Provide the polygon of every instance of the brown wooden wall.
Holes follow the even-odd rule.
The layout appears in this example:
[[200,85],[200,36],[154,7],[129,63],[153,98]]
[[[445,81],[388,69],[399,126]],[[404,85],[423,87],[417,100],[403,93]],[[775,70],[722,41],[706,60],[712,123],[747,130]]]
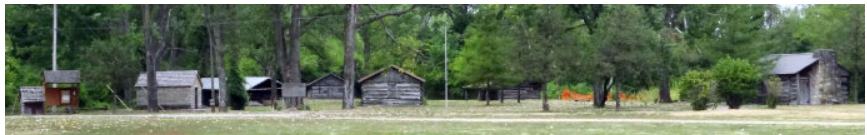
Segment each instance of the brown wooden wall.
[[[45,105],[48,106],[65,106],[70,105],[76,108],[79,107],[79,99],[80,93],[78,88],[46,88],[45,91]],[[71,91],[70,99],[70,103],[68,104],[61,104],[62,93],[60,92],[63,90],[67,90]]]

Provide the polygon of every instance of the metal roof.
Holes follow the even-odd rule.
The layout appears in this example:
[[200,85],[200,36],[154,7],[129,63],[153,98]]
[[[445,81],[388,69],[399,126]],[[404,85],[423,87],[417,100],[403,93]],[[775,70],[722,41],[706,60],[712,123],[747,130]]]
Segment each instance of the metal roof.
[[[156,71],[156,75],[158,87],[173,87],[192,86],[196,84],[198,80],[199,75],[197,70],[179,70],[177,71]],[[140,74],[136,83],[135,82],[135,87],[147,87],[147,75],[144,73]]]
[[[249,77],[245,77],[245,81],[244,88],[246,90],[252,90],[254,87],[263,83],[267,83],[270,79],[270,77],[264,76],[253,76]],[[203,86],[202,89],[205,90],[219,89],[220,88],[218,79],[213,77],[209,77],[205,78],[202,78],[201,81]],[[212,80],[214,82],[213,85],[214,85],[212,88],[211,84]]]
[[410,76],[422,82],[426,82],[424,81],[426,80],[412,73],[407,70],[401,68],[395,65],[391,65],[387,67],[385,67],[379,70],[369,74],[366,76],[359,79],[358,82],[360,83],[375,76],[376,75],[381,73],[387,69],[394,69],[403,74],[405,74]]
[[78,70],[46,70],[43,72],[45,84],[46,83],[63,84],[76,83],[80,83],[80,79],[79,72]]
[[775,60],[774,64],[775,64],[774,68],[769,72],[772,74],[795,74],[808,67],[814,63],[819,59],[813,58],[813,53],[800,53],[798,54],[771,54],[761,58],[761,61]]
[[21,99],[20,99],[22,103],[29,102],[43,102],[45,101],[44,94],[44,88],[40,86],[21,86],[20,89]]

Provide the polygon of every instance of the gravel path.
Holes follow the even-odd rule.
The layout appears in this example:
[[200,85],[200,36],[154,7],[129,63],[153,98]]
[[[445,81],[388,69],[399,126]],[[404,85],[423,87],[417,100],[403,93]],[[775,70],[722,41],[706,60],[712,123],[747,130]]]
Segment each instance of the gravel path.
[[813,125],[836,126],[864,126],[865,122],[830,122],[808,121],[770,121],[748,120],[685,120],[663,119],[611,119],[563,118],[423,118],[401,117],[306,117],[307,112],[297,112],[293,113],[263,114],[155,114],[115,115],[52,115],[30,116],[6,116],[5,119],[30,118],[57,118],[61,119],[70,118],[194,118],[286,118],[298,118],[315,119],[338,120],[362,120],[385,121],[419,121],[442,122],[455,122],[512,123],[520,122],[541,123],[553,122],[564,123],[586,123],[590,122],[595,123],[655,123],[692,124],[748,124],[771,125]]

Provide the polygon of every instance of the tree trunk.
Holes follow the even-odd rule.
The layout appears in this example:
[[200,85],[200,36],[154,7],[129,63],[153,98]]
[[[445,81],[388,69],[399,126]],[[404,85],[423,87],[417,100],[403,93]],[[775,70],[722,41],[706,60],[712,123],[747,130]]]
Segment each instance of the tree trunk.
[[273,66],[266,66],[269,68],[266,68],[268,76],[272,78],[270,83],[270,87],[271,93],[270,91],[271,98],[270,96],[271,101],[271,105],[273,110],[278,110],[277,97],[278,96],[276,82],[277,82],[275,72],[273,68]]
[[208,101],[210,108],[211,106],[211,112],[216,112],[216,110],[215,106],[219,104],[218,99],[216,95],[216,91],[214,86],[214,81],[213,79],[215,72],[214,74],[215,69],[214,68],[215,64],[214,53],[214,44],[213,29],[211,26],[211,21],[210,23],[211,17],[211,7],[209,6],[204,6],[205,8],[205,18],[206,28],[208,39],[209,50],[208,55],[210,63],[209,68],[210,66],[210,76],[212,77],[211,81],[209,85],[210,85],[212,89],[210,91],[211,98],[209,102]]
[[[274,23],[273,22],[276,56],[276,62],[279,70],[283,71],[279,77],[284,81],[288,80],[288,75],[286,75],[288,68],[284,65],[288,62],[285,61],[286,53],[284,32],[282,16],[283,10],[282,5],[277,4],[271,5],[271,9],[273,17]],[[290,99],[286,97],[282,97],[285,103],[286,108],[290,108],[290,104],[286,101]],[[277,104],[277,100],[274,100],[274,103]],[[285,94],[286,89],[283,89]],[[276,77],[274,81],[278,80]],[[282,83],[285,84],[287,83]]]
[[659,95],[659,102],[662,103],[670,103],[673,101],[672,100],[670,96],[670,85],[669,68],[663,68],[663,74],[661,80],[660,78]]
[[[229,97],[226,89],[228,88],[226,80],[226,74],[224,61],[223,56],[222,38],[221,28],[220,30],[220,25],[213,25],[214,47],[215,60],[217,73],[219,77],[219,93],[218,91],[219,97],[219,111],[224,112],[228,112],[227,105],[228,100],[225,100]],[[220,19],[215,19],[218,20]]]
[[146,51],[146,60],[147,82],[147,95],[148,111],[154,113],[159,112],[158,97],[157,93],[158,91],[157,87],[158,85],[156,79],[156,68],[158,63],[156,63],[156,50],[157,48],[154,44],[152,40],[151,28],[151,21],[149,16],[150,12],[150,8],[148,4],[141,5],[142,10],[143,26],[143,31],[145,43]]
[[490,104],[490,92],[486,87],[485,92],[486,107],[487,106],[491,105]]
[[605,100],[607,92],[605,92],[604,86],[604,82],[602,79],[598,79],[593,81],[593,85],[592,85],[594,93],[593,104],[594,107],[599,108],[604,108],[605,104]]
[[613,88],[614,94],[614,98],[616,102],[615,109],[617,111],[619,111],[620,107],[621,107],[620,96],[619,97],[620,93],[620,89],[622,89],[620,84],[618,82],[615,88]]
[[355,63],[354,59],[355,45],[355,26],[357,19],[357,14],[359,5],[353,5],[351,4],[346,6],[348,11],[345,22],[344,57],[344,67],[343,71],[344,83],[344,88],[343,109],[354,109],[354,94],[355,72]]
[[[542,84],[542,88],[541,93],[542,91],[542,97],[543,111],[550,111],[550,108],[548,103],[547,94],[547,86],[546,84]],[[559,82],[555,82],[556,84],[556,89],[559,90],[561,89],[561,84]]]
[[[302,19],[302,4],[293,4],[292,7],[292,13],[290,21],[289,49],[288,57],[288,61],[286,64],[288,71],[284,73],[287,77],[284,84],[289,85],[298,85],[302,83],[301,79],[302,77],[300,70],[300,56],[299,52],[300,48],[300,40],[302,25],[301,27]],[[295,102],[294,101],[293,106],[298,107],[303,107],[303,97],[293,97]]]

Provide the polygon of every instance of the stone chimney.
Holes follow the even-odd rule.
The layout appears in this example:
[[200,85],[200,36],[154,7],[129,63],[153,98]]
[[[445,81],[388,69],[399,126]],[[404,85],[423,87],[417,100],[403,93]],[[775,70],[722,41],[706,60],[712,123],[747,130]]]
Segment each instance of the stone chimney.
[[810,83],[813,91],[811,93],[811,104],[833,104],[846,103],[848,99],[848,91],[847,86],[843,86],[843,80],[847,78],[843,75],[845,71],[841,68],[837,62],[836,52],[834,50],[826,49],[819,49],[814,51],[813,58],[817,59],[815,70]]

